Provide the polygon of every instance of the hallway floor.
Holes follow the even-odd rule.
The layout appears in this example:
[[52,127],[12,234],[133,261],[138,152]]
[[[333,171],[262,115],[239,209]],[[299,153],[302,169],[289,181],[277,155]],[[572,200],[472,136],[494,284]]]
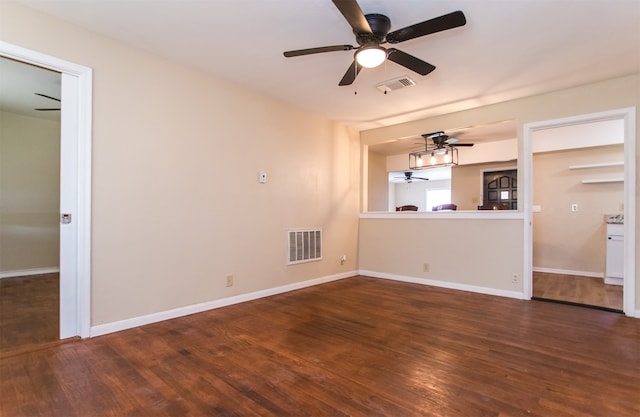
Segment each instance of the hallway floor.
[[0,350],[3,354],[16,349],[22,349],[37,345],[58,341],[59,337],[59,273],[46,274],[0,279]]
[[596,278],[580,276],[535,272],[533,274],[533,296],[536,297],[554,300],[564,301],[618,310],[623,310],[623,286],[610,285],[604,284],[603,278]]

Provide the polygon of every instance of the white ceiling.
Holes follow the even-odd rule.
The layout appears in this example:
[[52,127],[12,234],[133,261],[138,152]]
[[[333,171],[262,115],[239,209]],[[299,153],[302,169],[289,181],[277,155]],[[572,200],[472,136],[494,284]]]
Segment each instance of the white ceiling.
[[[358,0],[363,13],[383,13],[391,19],[393,30],[457,10],[464,11],[468,22],[466,26],[400,43],[394,46],[436,66],[437,70],[424,77],[391,62],[374,69],[363,69],[353,86],[339,87],[338,82],[352,61],[353,51],[335,52],[290,58],[283,58],[282,51],[340,44],[356,44],[350,27],[330,0],[159,0],[137,1],[87,0],[18,0],[23,3],[121,41],[203,70],[330,118],[364,129],[445,113],[582,84],[623,75],[640,72],[640,0]],[[403,75],[409,75],[418,85],[384,95],[375,88],[375,84]]]
[[60,103],[56,101],[34,94],[38,93],[60,99],[61,77],[60,73],[4,58],[0,58],[0,111],[7,111],[24,115],[52,120],[60,120],[60,111],[37,111],[36,108],[60,108]]

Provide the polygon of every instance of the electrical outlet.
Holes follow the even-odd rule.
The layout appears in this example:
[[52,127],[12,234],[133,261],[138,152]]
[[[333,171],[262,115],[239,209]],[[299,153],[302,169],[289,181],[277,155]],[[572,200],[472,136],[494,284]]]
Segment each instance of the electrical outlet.
[[572,204],[571,205],[571,211],[573,212],[577,212],[578,210],[578,204],[574,203]]
[[512,283],[518,283],[518,274],[513,274],[512,279]]
[[424,263],[423,266],[423,272],[429,272],[430,268],[430,267],[429,263]]
[[340,259],[340,264],[343,265],[345,264],[347,260],[347,256],[346,255],[342,255],[342,257]]
[[234,279],[232,274],[228,274],[227,276],[226,274],[226,287],[230,287],[233,286],[233,281]]

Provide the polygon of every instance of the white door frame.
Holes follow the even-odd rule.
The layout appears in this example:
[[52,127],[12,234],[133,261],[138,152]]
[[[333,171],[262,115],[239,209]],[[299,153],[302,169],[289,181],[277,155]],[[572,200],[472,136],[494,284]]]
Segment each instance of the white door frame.
[[90,311],[91,292],[91,157],[92,69],[11,44],[0,41],[0,56],[60,72],[62,81],[61,90],[61,201],[60,205],[61,213],[69,213],[72,217],[71,224],[60,225],[60,339],[76,336],[89,337],[91,322]]
[[624,282],[623,311],[627,316],[636,317],[635,283],[636,279],[635,241],[636,237],[635,221],[636,213],[636,123],[635,119],[636,107],[630,107],[614,110],[545,121],[523,124],[523,157],[524,179],[523,195],[525,251],[524,256],[524,294],[527,299],[532,298],[532,278],[533,240],[532,224],[533,166],[532,137],[534,131],[577,124],[618,119],[624,122],[624,238]]

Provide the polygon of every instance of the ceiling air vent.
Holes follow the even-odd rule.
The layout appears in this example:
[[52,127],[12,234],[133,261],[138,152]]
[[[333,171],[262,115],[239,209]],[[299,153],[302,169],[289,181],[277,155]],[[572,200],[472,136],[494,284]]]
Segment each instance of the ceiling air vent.
[[389,92],[408,87],[415,85],[415,82],[407,76],[404,76],[386,81],[375,86],[377,89],[385,94]]

